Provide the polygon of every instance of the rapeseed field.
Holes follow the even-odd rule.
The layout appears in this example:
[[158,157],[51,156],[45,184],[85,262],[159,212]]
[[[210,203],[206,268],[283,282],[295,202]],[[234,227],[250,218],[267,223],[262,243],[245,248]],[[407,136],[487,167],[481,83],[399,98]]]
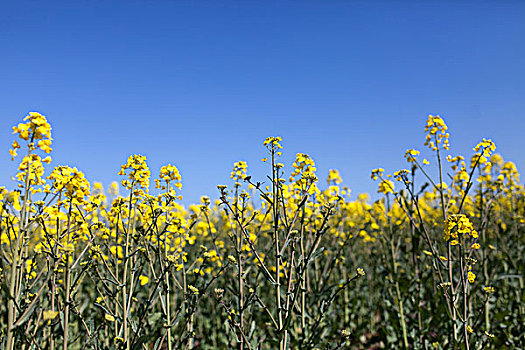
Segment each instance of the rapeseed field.
[[145,155],[131,154],[124,165],[114,164],[122,182],[103,187],[100,183],[90,182],[78,168],[52,165],[52,127],[45,116],[32,111],[13,130],[11,159],[19,165],[13,183],[0,188],[0,349],[134,349],[523,349],[525,345],[525,295],[523,269],[525,262],[525,192],[515,165],[497,153],[494,141],[483,138],[467,156],[454,155],[445,121],[437,115],[422,121],[421,148],[428,148],[434,156],[424,160],[416,148],[405,151],[406,167],[389,175],[381,168],[371,170],[371,178],[377,182],[379,198],[373,202],[367,194],[352,195],[334,168],[325,179],[318,174],[314,160],[308,154],[297,154],[292,166],[280,162],[287,141],[275,136],[262,140],[261,157],[267,168],[267,178],[252,178],[246,161],[234,163],[230,179],[217,179],[217,197],[202,197],[199,203],[183,207],[180,194],[184,181],[175,165],[150,170]]

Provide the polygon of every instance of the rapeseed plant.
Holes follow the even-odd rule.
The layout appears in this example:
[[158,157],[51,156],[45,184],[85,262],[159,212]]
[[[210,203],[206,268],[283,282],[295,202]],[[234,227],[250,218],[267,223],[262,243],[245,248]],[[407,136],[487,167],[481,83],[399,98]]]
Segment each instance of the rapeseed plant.
[[325,182],[321,180],[314,160],[307,153],[298,153],[289,169],[282,161],[284,140],[272,136],[263,141],[268,178],[258,180],[250,176],[247,161],[235,162],[227,184],[218,186],[218,200],[203,196],[199,203],[185,207],[180,203],[183,180],[176,165],[162,166],[153,182],[146,157],[132,154],[120,168],[121,181],[105,188],[99,183],[91,183],[78,168],[60,165],[48,170],[52,148],[51,127],[45,116],[32,111],[14,130],[9,156],[19,161],[14,188],[0,187],[0,280],[2,300],[0,307],[0,344],[7,349],[205,349],[228,348],[246,349],[435,348],[523,348],[523,290],[525,194],[516,166],[496,153],[493,141],[484,138],[474,149],[471,158],[451,154],[447,124],[440,116],[429,116],[425,128],[425,144],[436,158],[438,178],[432,178],[431,162],[415,149],[406,150],[407,168],[388,174],[383,168],[373,169],[371,179],[378,181],[379,200],[372,202],[366,193],[353,197],[336,169],[329,170]]

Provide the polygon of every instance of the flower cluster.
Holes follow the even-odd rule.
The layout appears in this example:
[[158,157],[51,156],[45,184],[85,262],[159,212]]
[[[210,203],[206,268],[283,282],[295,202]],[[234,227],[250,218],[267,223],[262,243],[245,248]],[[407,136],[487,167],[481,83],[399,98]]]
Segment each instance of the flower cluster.
[[277,136],[278,137],[269,137],[265,139],[264,144],[268,149],[268,150],[273,151],[280,149],[282,149],[282,147],[280,143],[282,140],[282,138]]
[[412,163],[416,161],[416,159],[415,157],[420,154],[420,152],[416,150],[412,149],[410,149],[406,151],[405,156],[406,160],[411,163]]
[[26,182],[29,186],[30,191],[34,194],[34,193],[41,192],[41,189],[38,189],[34,186],[39,186],[46,183],[43,178],[44,172],[43,159],[36,154],[29,154],[24,157],[19,165],[18,170],[16,177],[19,183],[18,185],[20,188],[24,187]]
[[149,192],[149,179],[151,174],[146,162],[146,157],[142,155],[131,155],[128,159],[126,164],[122,165],[118,175],[127,175],[128,179],[122,180],[121,184],[127,189],[133,189],[135,195],[142,195]]
[[426,137],[425,146],[427,146],[434,151],[438,150],[439,145],[442,144],[444,149],[447,150],[449,149],[449,133],[447,133],[447,126],[444,121],[440,116],[435,116],[429,115],[427,121],[425,128]]
[[340,175],[338,170],[334,169],[329,169],[329,173],[326,181],[328,185],[338,185],[342,183],[343,181]]
[[87,204],[86,199],[90,194],[90,185],[83,173],[76,168],[72,168],[68,166],[57,166],[52,172],[48,178],[52,182],[52,186],[56,193],[62,193],[74,205]]
[[[388,179],[392,177],[391,175],[387,175],[387,179],[383,177],[384,172],[384,168],[376,168],[378,169],[373,169],[371,173],[371,178],[372,180],[376,180],[380,179],[381,181],[379,183],[377,192],[380,193],[386,194],[390,193],[394,194],[395,189],[394,184],[391,180]],[[395,176],[397,176],[401,175],[396,173],[397,175]]]
[[244,161],[240,161],[235,163],[232,171],[229,178],[233,179],[238,182],[239,181],[243,180],[246,176],[247,172],[247,163]]
[[[27,142],[30,151],[35,150],[37,147],[46,153],[50,153],[52,150],[51,145],[52,141],[51,132],[51,126],[47,121],[46,117],[37,112],[30,112],[24,119],[25,123],[21,123],[17,126],[13,127],[13,134],[18,134],[19,138]],[[12,161],[17,155],[17,149],[20,149],[20,144],[15,140],[12,145],[12,149],[8,150],[12,157]],[[35,146],[34,142],[37,142],[36,147]]]
[[310,193],[314,193],[317,189],[311,185],[318,181],[318,179],[315,173],[317,169],[313,160],[309,155],[302,153],[298,153],[295,160],[293,164],[293,170],[290,176],[289,181],[294,183],[294,187],[299,191],[306,191]]
[[469,219],[465,215],[461,214],[457,214],[455,215],[450,215],[447,219],[445,223],[444,237],[443,237],[445,241],[450,242],[451,245],[455,245],[460,244],[460,238],[465,236],[469,236],[475,239],[479,238],[476,230],[474,230],[473,226]]
[[495,150],[496,146],[492,140],[483,138],[483,140],[476,145],[473,149],[476,153],[472,156],[471,161],[471,168],[473,168],[478,164],[482,165],[487,163],[490,156]]
[[[155,179],[156,188],[163,190],[167,190],[169,191],[173,190],[172,186],[173,186],[180,190],[182,188],[182,184],[181,180],[182,180],[180,173],[177,167],[170,164],[161,167],[159,177],[158,179]],[[146,168],[147,170],[147,165]]]

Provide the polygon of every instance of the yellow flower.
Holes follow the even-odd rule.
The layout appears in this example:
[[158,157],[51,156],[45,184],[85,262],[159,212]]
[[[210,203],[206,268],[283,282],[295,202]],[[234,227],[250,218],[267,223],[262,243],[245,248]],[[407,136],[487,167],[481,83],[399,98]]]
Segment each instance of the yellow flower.
[[481,151],[481,155],[484,156],[489,156],[495,151],[496,147],[494,143],[491,139],[487,139],[483,138],[483,141],[482,141],[476,145],[473,149],[476,153],[477,152]]
[[230,178],[236,180],[234,181],[239,181],[244,179],[246,177],[247,171],[247,163],[244,161],[240,161],[235,163],[234,162],[234,166],[230,176]]
[[273,150],[280,149],[283,147],[279,144],[282,140],[282,138],[280,137],[268,137],[264,142],[264,146],[266,146],[270,151]]
[[484,292],[488,294],[491,294],[495,292],[495,288],[491,286],[487,286],[483,288]]
[[376,180],[381,177],[382,177],[384,170],[383,168],[376,168],[378,169],[373,169],[371,174],[371,178],[372,180]]
[[195,287],[191,285],[188,285],[188,289],[195,295],[198,295],[199,294],[199,290]]
[[215,291],[215,295],[217,299],[222,299],[224,291],[224,289],[219,288],[215,288],[214,293]]
[[163,190],[168,190],[169,193],[174,196],[175,195],[175,191],[173,187],[175,187],[180,190],[182,187],[181,176],[179,170],[174,166],[170,164],[162,167],[160,171],[159,178],[155,180],[156,188]]
[[47,321],[48,320],[52,320],[60,313],[57,311],[51,310],[47,310],[43,312],[43,319]]
[[108,194],[115,197],[119,195],[119,186],[118,182],[114,181],[110,184],[110,185],[108,189]]
[[52,151],[51,144],[51,140],[40,140],[37,145],[38,148],[42,149],[45,153],[49,153]]
[[174,255],[167,255],[166,258],[169,262],[175,263],[178,259],[179,258]]
[[293,183],[293,193],[301,195],[306,192],[312,195],[320,192],[315,183],[319,180],[315,174],[317,169],[313,160],[309,155],[302,153],[298,153],[295,160],[293,164],[294,169],[290,175],[289,181]]
[[20,199],[20,192],[18,191],[12,191],[11,193],[10,191],[6,199],[7,203],[11,203],[12,204],[14,209],[19,211],[21,210]]
[[421,153],[419,151],[412,149],[410,149],[406,151],[405,156],[406,160],[411,163],[417,162],[415,156],[419,155]]
[[126,164],[122,165],[119,175],[126,175],[126,172],[130,172],[127,174],[129,181],[122,184],[128,189],[131,189],[135,184],[142,189],[139,190],[135,189],[137,191],[136,195],[141,195],[143,194],[142,190],[147,193],[149,192],[149,184],[150,172],[146,162],[146,157],[142,155],[131,155],[128,159]]
[[383,179],[379,184],[378,194],[379,193],[387,194],[390,193],[394,193],[394,184],[393,182],[389,180]]
[[450,244],[454,245],[459,244],[458,240],[460,235],[469,236],[473,238],[478,238],[478,233],[473,228],[473,226],[469,219],[463,214],[457,215],[450,215],[447,219],[445,223],[445,228],[443,237],[445,241],[450,241]]
[[439,116],[435,116],[429,115],[425,129],[426,134],[427,132],[425,146],[428,146],[431,150],[437,151],[440,144],[442,144],[444,149],[447,150],[449,149],[449,134],[446,132],[448,128],[443,119]]
[[17,155],[18,155],[16,149],[9,149],[9,153],[11,156],[11,157],[12,162]]
[[330,184],[339,184],[343,182],[338,170],[333,169],[329,169],[329,174],[327,180],[327,182],[330,186]]
[[36,273],[35,264],[32,259],[28,259],[26,263],[26,270],[27,278],[32,279],[33,279],[36,277]]
[[45,147],[50,149],[49,146],[51,143],[51,125],[47,122],[46,117],[37,112],[30,112],[24,119],[25,123],[21,123],[17,126],[13,128],[13,134],[18,134],[20,138],[26,141],[38,140],[42,140],[46,141]]
[[53,182],[52,188],[53,187],[57,193],[62,192],[66,198],[68,198],[74,204],[87,204],[87,198],[90,194],[90,185],[83,173],[76,168],[72,168],[68,166],[57,166],[48,178]]
[[148,283],[149,282],[149,278],[146,276],[143,275],[139,276],[140,285],[142,286]]
[[476,276],[473,272],[469,271],[468,272],[468,279],[469,283],[474,283]]

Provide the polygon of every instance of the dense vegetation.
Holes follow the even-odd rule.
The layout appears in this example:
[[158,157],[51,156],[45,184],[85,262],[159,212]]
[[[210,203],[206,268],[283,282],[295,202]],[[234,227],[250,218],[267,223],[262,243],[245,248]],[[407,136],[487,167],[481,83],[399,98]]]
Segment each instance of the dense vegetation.
[[282,139],[273,136],[264,141],[269,177],[257,180],[248,175],[246,162],[235,163],[229,185],[218,185],[217,201],[203,196],[200,203],[184,208],[180,203],[181,176],[175,166],[165,165],[157,174],[150,193],[150,172],[144,156],[133,154],[121,168],[122,182],[104,189],[100,183],[90,183],[78,169],[62,165],[46,172],[45,166],[51,162],[51,127],[43,115],[32,111],[14,130],[15,140],[10,151],[12,158],[20,161],[14,190],[0,187],[0,280],[1,288],[0,349],[17,349],[336,349],[341,348],[364,349],[524,349],[525,320],[523,267],[525,263],[525,192],[514,164],[503,160],[490,139],[479,142],[470,158],[449,155],[447,126],[439,116],[429,116],[425,128],[426,144],[436,157],[427,162],[415,149],[406,151],[407,168],[386,176],[383,169],[372,170],[372,179],[377,180],[382,198],[372,203],[367,195],[351,196],[336,170],[330,170],[324,185],[318,179],[314,162],[307,154],[298,154],[289,173],[280,161]]

